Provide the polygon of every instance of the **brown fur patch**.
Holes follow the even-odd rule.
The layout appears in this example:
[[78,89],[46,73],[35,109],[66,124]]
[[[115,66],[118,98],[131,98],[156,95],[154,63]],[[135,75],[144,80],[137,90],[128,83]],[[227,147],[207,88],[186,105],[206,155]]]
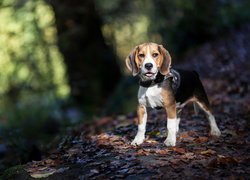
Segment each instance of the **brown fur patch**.
[[172,62],[171,57],[169,53],[162,45],[158,45],[158,48],[161,54],[161,56],[159,56],[163,59],[160,61],[162,61],[160,65],[160,70],[161,74],[166,75],[169,73],[169,70]]
[[168,81],[164,81],[162,85],[162,90],[161,94],[163,98],[163,101],[164,107],[166,110],[168,118],[172,118],[171,119],[178,117],[175,115],[177,114],[176,110],[176,106],[175,97],[170,85]]
[[139,105],[137,109],[138,121],[138,125],[143,123],[143,117],[146,112],[145,111],[145,107],[141,105]]

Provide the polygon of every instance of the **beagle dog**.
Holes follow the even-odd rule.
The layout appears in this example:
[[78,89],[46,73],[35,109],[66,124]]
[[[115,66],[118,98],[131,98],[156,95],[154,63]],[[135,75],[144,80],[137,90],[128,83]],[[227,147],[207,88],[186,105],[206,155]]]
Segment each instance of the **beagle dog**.
[[171,57],[168,51],[161,45],[153,43],[145,43],[135,47],[125,60],[127,68],[132,72],[133,76],[138,75],[140,78],[138,96],[138,100],[139,102],[137,110],[138,118],[138,130],[136,135],[131,144],[134,145],[139,145],[143,143],[145,136],[147,117],[147,107],[154,108],[164,108],[167,113],[167,124],[168,134],[166,140],[163,142],[168,146],[176,146],[176,135],[179,129],[180,115],[181,110],[187,103],[192,102],[197,105],[205,112],[211,128],[210,135],[219,137],[221,133],[211,112],[209,102],[205,91],[198,74],[194,71],[175,70],[171,68]]

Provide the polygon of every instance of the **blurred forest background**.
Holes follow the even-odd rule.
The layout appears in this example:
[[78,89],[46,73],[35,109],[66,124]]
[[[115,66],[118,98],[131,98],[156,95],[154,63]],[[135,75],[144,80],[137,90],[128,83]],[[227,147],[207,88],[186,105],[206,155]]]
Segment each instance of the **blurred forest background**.
[[[131,112],[134,108],[136,101],[135,86],[129,86],[135,81],[126,77],[126,72],[123,61],[134,46],[147,41],[153,41],[164,45],[170,51],[176,62],[180,61],[187,51],[194,49],[204,42],[223,36],[226,32],[249,22],[250,18],[250,0],[212,0],[208,1],[202,0],[137,0],[133,1],[121,0],[112,1],[106,0],[0,0],[0,171],[11,165],[24,163],[31,160],[39,160],[42,154],[53,145],[52,141],[56,136],[70,127],[97,116]],[[125,98],[127,103],[123,103]]]

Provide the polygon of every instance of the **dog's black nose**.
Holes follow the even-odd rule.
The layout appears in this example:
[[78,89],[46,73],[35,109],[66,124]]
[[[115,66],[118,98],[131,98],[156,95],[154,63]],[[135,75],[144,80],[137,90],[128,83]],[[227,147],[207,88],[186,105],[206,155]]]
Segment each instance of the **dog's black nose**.
[[146,63],[145,66],[146,69],[148,70],[152,69],[153,65],[152,63]]

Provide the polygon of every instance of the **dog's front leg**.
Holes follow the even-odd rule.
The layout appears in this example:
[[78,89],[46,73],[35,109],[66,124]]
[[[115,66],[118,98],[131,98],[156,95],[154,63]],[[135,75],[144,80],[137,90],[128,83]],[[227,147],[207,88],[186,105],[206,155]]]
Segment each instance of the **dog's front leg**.
[[173,104],[167,107],[166,108],[167,113],[168,117],[167,125],[168,133],[167,139],[166,139],[164,143],[168,146],[175,146],[176,144],[176,137],[177,129],[178,119],[176,117],[176,106],[174,102]]
[[147,114],[146,107],[142,105],[139,105],[137,110],[138,118],[138,130],[136,135],[134,139],[131,144],[134,145],[138,145],[142,144],[145,138],[146,125],[147,119]]

